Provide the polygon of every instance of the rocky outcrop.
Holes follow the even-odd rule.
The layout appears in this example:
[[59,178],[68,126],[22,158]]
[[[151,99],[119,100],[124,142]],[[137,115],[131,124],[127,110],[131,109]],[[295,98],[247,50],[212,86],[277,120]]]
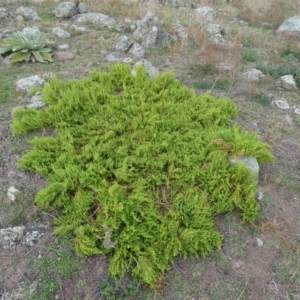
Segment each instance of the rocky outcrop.
[[277,30],[277,33],[280,34],[286,33],[289,34],[296,34],[300,35],[300,15],[295,15],[297,16],[293,16],[284,21]]
[[100,27],[108,26],[112,26],[116,24],[116,20],[106,15],[99,13],[90,13],[81,14],[74,16],[74,20],[79,23],[92,23]]
[[57,18],[70,18],[74,16],[78,11],[78,9],[75,3],[69,2],[63,2],[56,6],[53,12]]
[[133,36],[137,41],[141,43],[143,47],[148,48],[156,48],[161,49],[167,46],[167,44],[171,37],[165,30],[161,21],[154,13],[148,12],[143,19],[137,22],[137,29],[134,31]]

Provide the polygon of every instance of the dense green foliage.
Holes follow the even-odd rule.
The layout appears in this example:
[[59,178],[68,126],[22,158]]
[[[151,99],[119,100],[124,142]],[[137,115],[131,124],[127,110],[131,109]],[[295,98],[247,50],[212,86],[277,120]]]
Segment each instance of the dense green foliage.
[[52,62],[53,60],[50,53],[51,49],[47,47],[49,43],[44,33],[35,34],[29,33],[23,33],[19,31],[6,35],[8,36],[4,41],[4,46],[0,49],[0,53],[3,54],[9,53],[12,63],[24,61],[28,62],[30,61],[34,62],[38,61],[39,62],[43,62],[47,61]]
[[255,199],[256,183],[254,176],[242,165],[233,165],[228,162],[230,157],[252,156],[257,158],[260,163],[274,161],[267,145],[259,141],[256,134],[247,132],[236,125],[231,125],[231,120],[239,111],[229,99],[217,99],[208,93],[199,96],[176,80],[172,73],[164,73],[151,82],[142,66],[138,69],[136,77],[132,76],[129,66],[117,64],[108,73],[94,72],[86,79],[65,82],[54,78],[43,88],[43,101],[49,105],[45,110],[26,109],[15,111],[12,127],[16,134],[23,134],[46,127],[56,128],[56,133],[48,137],[36,137],[31,142],[34,149],[19,160],[19,167],[26,170],[37,172],[47,179],[49,186],[38,193],[34,201],[44,209],[60,209],[61,216],[54,221],[56,234],[74,233],[75,248],[80,255],[107,254],[111,256],[109,271],[113,276],[122,275],[125,269],[154,288],[160,275],[169,269],[174,257],[181,253],[185,256],[191,253],[197,256],[205,256],[213,249],[221,245],[221,234],[216,230],[213,220],[214,215],[239,209],[244,222],[256,220],[259,206]]

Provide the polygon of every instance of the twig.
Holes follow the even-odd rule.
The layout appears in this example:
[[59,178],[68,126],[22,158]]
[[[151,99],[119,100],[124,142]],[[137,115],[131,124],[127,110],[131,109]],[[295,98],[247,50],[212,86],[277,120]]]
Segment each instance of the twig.
[[214,83],[213,84],[213,85],[209,91],[212,92],[212,91],[220,76],[220,74],[216,79]]
[[244,288],[241,293],[237,299],[238,300],[240,300],[244,292],[247,287],[250,280],[250,278],[249,278]]

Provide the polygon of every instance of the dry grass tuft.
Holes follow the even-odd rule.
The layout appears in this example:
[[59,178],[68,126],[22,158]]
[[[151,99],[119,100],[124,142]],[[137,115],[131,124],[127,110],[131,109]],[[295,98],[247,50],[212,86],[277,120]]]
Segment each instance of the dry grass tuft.
[[299,7],[296,0],[287,1],[281,0],[271,0],[265,1],[257,0],[247,1],[235,1],[231,4],[238,10],[238,17],[246,21],[251,25],[257,26],[266,25],[272,26],[273,28],[277,28],[285,19],[292,15],[299,13],[295,7]]
[[271,234],[276,236],[280,241],[282,247],[281,251],[297,252],[300,249],[298,244],[293,240],[295,239],[291,239],[289,234],[292,229],[296,229],[295,227],[288,219],[284,218],[279,221],[276,217],[272,217],[274,218],[268,218],[266,221],[262,222],[257,226],[253,224],[254,227],[262,234]]

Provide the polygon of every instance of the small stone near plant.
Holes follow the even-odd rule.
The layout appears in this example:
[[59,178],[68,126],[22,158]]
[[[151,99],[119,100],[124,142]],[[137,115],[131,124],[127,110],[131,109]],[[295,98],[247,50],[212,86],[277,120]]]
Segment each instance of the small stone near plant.
[[62,45],[58,45],[57,48],[59,50],[68,50],[69,49],[69,45],[67,44],[60,44]]
[[25,27],[22,31],[23,34],[30,34],[36,36],[38,36],[41,32],[39,28],[35,26],[31,26],[33,27]]
[[52,29],[52,34],[59,38],[70,38],[71,36],[68,32],[59,27],[56,27]]
[[279,100],[275,100],[271,102],[271,104],[276,106],[281,109],[286,110],[290,108],[290,107],[286,100],[284,99],[277,99]]
[[41,101],[41,96],[42,98],[41,92],[37,92],[31,99],[29,104],[25,107],[30,108],[34,108],[39,109],[45,107],[46,105],[45,103]]
[[260,168],[256,158],[254,157],[241,157],[237,158],[232,158],[228,161],[232,164],[241,164],[245,165],[248,170],[252,173],[254,177],[258,180],[258,177]]
[[17,91],[29,93],[32,87],[42,87],[45,83],[46,81],[42,76],[36,75],[22,79],[18,80],[15,84]]
[[256,238],[257,244],[260,248],[261,247],[263,246],[263,240],[259,239],[261,238]]
[[19,190],[12,186],[10,187],[9,188],[7,192],[7,197],[10,202],[14,202],[15,201],[17,196],[20,192]]
[[158,70],[151,64],[151,62],[145,59],[142,60],[137,62],[136,62],[133,67],[132,71],[132,75],[135,76],[136,76],[136,69],[138,66],[143,65],[145,68],[150,79],[152,80],[156,78],[159,74]]

